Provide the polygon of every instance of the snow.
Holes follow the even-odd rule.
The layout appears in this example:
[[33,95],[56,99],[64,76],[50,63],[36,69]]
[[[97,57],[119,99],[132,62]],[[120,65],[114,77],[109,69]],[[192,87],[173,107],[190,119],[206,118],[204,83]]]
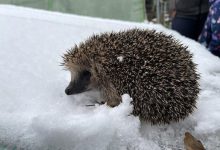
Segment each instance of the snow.
[[[212,55],[201,45],[192,40],[184,37],[174,31],[167,29],[160,25],[156,25],[151,23],[134,23],[102,19],[79,16],[26,8],[7,5],[0,5],[0,85],[0,144],[9,147],[16,147],[19,149],[63,149],[86,150],[90,149],[95,150],[121,150],[134,149],[138,150],[183,149],[183,134],[188,131],[201,140],[204,145],[207,149],[220,149],[220,59]],[[134,27],[152,29],[163,32],[167,34],[171,34],[183,44],[188,46],[189,50],[194,54],[193,60],[198,64],[198,71],[201,75],[200,84],[201,91],[198,99],[197,108],[195,112],[185,120],[167,125],[154,126],[140,121],[138,118],[131,115],[132,107],[129,103],[131,99],[128,95],[122,95],[123,103],[117,107],[111,108],[105,105],[87,106],[99,98],[99,91],[94,91],[72,96],[65,95],[64,90],[68,83],[70,78],[69,72],[63,70],[59,63],[63,61],[61,57],[65,51],[74,45],[86,39],[93,34],[108,31],[116,31],[128,29]]]
[[119,60],[117,61],[122,62],[124,57],[122,56],[120,56],[116,58]]

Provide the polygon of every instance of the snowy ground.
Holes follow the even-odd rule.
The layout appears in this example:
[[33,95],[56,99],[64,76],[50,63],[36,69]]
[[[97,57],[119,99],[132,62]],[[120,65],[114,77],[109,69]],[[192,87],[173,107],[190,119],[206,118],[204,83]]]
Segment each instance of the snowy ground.
[[[0,104],[0,144],[7,146],[11,149],[15,147],[19,149],[54,149],[99,150],[158,150],[183,149],[183,138],[184,132],[189,131],[191,132],[202,141],[207,149],[212,150],[220,149],[220,61],[217,57],[213,56],[202,46],[197,43],[159,25],[133,23],[91,18],[24,8],[4,5],[0,5]],[[127,29],[133,27],[155,29],[173,35],[184,44],[189,46],[189,50],[194,54],[194,60],[198,65],[198,69],[201,76],[200,84],[202,89],[197,104],[198,108],[190,117],[185,120],[180,122],[162,126],[151,126],[150,124],[140,123],[139,118],[129,115],[133,108],[129,104],[129,97],[124,95],[125,102],[118,107],[114,108],[109,108],[105,105],[93,107],[85,107],[85,105],[90,103],[97,98],[98,93],[96,91],[74,96],[65,96],[64,90],[69,81],[70,75],[59,66],[61,61],[61,56],[67,49],[85,39],[92,34],[107,31],[115,31]]]

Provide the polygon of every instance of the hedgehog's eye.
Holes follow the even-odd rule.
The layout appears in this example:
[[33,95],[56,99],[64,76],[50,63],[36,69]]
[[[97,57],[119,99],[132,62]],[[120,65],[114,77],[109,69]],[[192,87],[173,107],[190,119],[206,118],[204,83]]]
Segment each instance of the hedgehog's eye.
[[90,80],[91,74],[92,73],[86,70],[85,70],[83,71],[82,72],[80,76],[82,80],[86,81]]

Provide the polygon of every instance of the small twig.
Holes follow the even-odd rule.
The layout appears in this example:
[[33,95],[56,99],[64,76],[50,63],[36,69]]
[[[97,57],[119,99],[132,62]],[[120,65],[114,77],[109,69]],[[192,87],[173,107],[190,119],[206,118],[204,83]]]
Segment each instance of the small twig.
[[85,107],[96,106],[94,105],[97,104],[102,105],[106,103],[104,102],[100,102],[96,101],[95,100],[95,104],[88,104],[84,106],[87,106]]
[[95,104],[88,104],[84,106],[87,106],[85,107],[95,106]]

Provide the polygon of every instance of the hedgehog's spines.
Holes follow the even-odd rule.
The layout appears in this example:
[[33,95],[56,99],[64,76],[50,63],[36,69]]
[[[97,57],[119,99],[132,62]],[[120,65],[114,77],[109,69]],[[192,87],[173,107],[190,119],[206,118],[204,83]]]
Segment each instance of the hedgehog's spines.
[[[159,124],[168,123],[181,120],[191,114],[196,107],[196,101],[199,91],[199,83],[198,85],[199,76],[196,70],[196,66],[192,61],[192,54],[188,51],[188,47],[182,44],[171,36],[154,30],[135,29],[106,33],[91,36],[86,41],[71,49],[63,56],[64,66],[68,65],[75,66],[80,65],[82,68],[89,67],[95,78],[100,85],[100,89],[103,93],[103,99],[108,101],[113,100],[113,103],[118,103],[118,99],[122,94],[127,93],[133,98],[132,104],[134,105],[133,114],[140,116],[140,118],[153,124]],[[119,57],[123,58],[120,62],[118,58]]]

